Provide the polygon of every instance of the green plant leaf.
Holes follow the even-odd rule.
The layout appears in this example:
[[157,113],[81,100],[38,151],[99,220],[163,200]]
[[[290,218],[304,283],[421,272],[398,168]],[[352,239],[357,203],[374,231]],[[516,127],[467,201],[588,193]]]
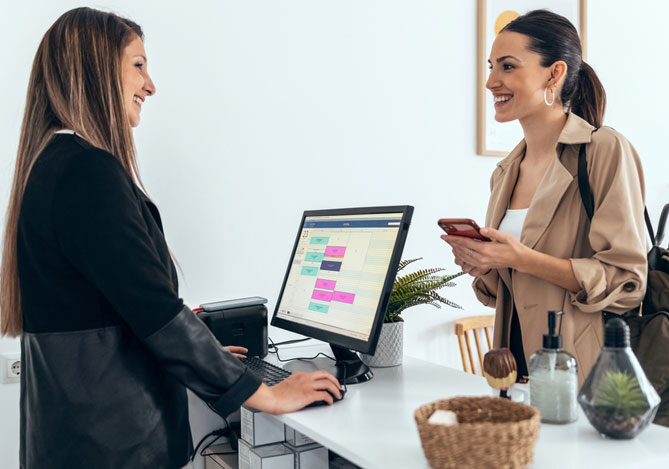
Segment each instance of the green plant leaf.
[[[460,306],[437,293],[440,288],[455,286],[452,280],[464,274],[464,272],[446,275],[436,275],[446,269],[440,268],[429,268],[420,270],[396,278],[390,298],[385,320],[387,322],[394,322],[402,320],[400,314],[405,310],[411,307],[423,304],[427,304],[440,309],[442,304],[455,308],[461,308]],[[409,264],[423,258],[401,261],[398,272]]]
[[603,376],[593,396],[593,405],[600,408],[605,409],[615,415],[620,415],[625,419],[643,414],[650,407],[647,402],[636,377],[624,371],[613,370],[607,370]]
[[402,270],[408,265],[419,260],[420,260],[424,259],[422,257],[420,258],[410,259],[406,260],[402,260],[399,264],[397,270],[398,272]]
[[426,269],[420,270],[410,274],[405,275],[396,279],[395,284],[398,284],[398,286],[403,286],[411,284],[426,277],[433,275],[446,269],[442,268],[434,268],[430,269]]

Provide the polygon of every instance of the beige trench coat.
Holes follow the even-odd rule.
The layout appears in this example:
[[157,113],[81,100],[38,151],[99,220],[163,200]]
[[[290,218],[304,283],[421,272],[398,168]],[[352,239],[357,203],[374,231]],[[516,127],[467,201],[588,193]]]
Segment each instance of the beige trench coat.
[[[645,190],[642,168],[637,153],[626,138],[611,128],[603,127],[593,134],[594,128],[578,116],[570,113],[558,141],[557,156],[549,165],[532,200],[522,229],[521,242],[532,249],[560,258],[569,259],[581,290],[573,293],[537,277],[510,269],[494,269],[489,273],[474,280],[473,286],[478,299],[487,306],[495,307],[494,347],[509,345],[511,317],[514,304],[518,314],[528,368],[530,356],[542,346],[542,335],[547,333],[547,310],[563,311],[559,325],[564,348],[577,358],[579,386],[583,383],[595,362],[603,343],[602,311],[622,313],[639,305],[645,293],[647,269],[645,228],[643,215]],[[508,156],[498,164],[491,177],[491,193],[485,225],[497,229],[506,212],[518,176],[526,145],[524,139]],[[578,152],[581,143],[586,143],[589,179],[594,198],[595,213],[590,224],[581,201],[577,179]]]

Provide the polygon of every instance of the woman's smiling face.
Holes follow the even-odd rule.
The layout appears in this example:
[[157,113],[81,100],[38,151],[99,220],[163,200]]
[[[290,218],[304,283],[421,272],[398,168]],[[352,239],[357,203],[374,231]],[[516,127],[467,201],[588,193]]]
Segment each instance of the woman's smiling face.
[[542,56],[528,49],[529,37],[519,33],[507,31],[500,33],[493,43],[489,60],[490,73],[485,87],[493,93],[495,104],[495,119],[499,122],[509,122],[517,119],[522,120],[539,112],[544,112],[549,109],[544,100],[544,92],[547,86],[551,87],[546,95],[550,103],[553,98],[550,89],[554,92],[555,103],[559,106],[559,90],[551,80],[551,67],[545,67],[541,65]]
[[138,127],[140,120],[141,108],[147,96],[155,94],[155,87],[147,71],[147,60],[142,40],[137,35],[125,48],[122,55],[122,83],[124,104],[129,123],[133,127]]

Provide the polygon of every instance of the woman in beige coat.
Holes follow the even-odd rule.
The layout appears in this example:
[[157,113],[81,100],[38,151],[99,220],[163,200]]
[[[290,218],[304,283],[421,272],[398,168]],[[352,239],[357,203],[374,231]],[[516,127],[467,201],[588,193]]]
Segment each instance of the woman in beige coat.
[[[643,173],[637,153],[623,135],[608,127],[600,128],[605,106],[605,92],[595,73],[581,58],[581,45],[575,28],[566,18],[544,10],[538,10],[519,17],[504,28],[493,43],[489,61],[491,72],[486,85],[495,97],[496,120],[502,122],[519,119],[525,138],[496,168],[491,178],[491,195],[483,233],[493,242],[482,242],[454,236],[441,236],[452,246],[456,264],[475,278],[473,285],[478,298],[484,305],[496,307],[494,347],[509,346],[518,362],[520,376],[526,375],[530,355],[541,347],[542,334],[547,333],[547,310],[563,311],[559,326],[564,348],[577,358],[580,385],[592,368],[602,345],[602,311],[621,314],[640,305],[646,286],[646,264]],[[585,144],[589,178],[594,198],[595,216],[589,221],[582,204],[576,176],[580,144]]]

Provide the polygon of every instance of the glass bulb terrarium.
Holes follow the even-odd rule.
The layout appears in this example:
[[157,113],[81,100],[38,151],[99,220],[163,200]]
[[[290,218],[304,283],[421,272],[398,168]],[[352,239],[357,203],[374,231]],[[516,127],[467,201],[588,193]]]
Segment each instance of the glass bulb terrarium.
[[579,403],[590,422],[601,435],[619,439],[631,439],[641,432],[654,418],[660,403],[660,398],[646,376],[630,346],[629,327],[622,319],[616,318],[607,321],[605,328],[605,344],[594,366],[579,393],[578,398]]

